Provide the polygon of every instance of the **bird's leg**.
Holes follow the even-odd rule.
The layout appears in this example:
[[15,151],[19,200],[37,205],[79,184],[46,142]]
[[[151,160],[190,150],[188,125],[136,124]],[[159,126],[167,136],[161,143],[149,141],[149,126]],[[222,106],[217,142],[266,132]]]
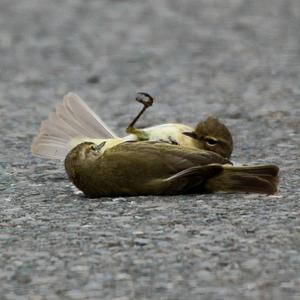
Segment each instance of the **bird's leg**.
[[134,134],[141,138],[142,140],[145,135],[145,134],[144,130],[135,128],[134,126],[141,116],[146,110],[148,108],[153,105],[153,99],[149,94],[145,93],[139,92],[136,97],[136,101],[141,103],[143,104],[143,108],[129,125],[126,130],[127,133],[130,134]]

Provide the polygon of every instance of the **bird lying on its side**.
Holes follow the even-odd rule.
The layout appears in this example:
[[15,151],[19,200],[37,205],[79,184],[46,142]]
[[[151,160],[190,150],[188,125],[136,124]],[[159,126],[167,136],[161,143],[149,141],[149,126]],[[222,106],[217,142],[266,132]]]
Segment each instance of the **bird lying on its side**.
[[149,95],[145,93],[138,93],[136,100],[144,105],[143,109],[130,124],[126,131],[128,135],[121,138],[116,135],[86,104],[80,97],[72,93],[68,93],[64,98],[63,102],[56,106],[56,111],[49,114],[48,119],[42,123],[40,129],[31,146],[32,154],[43,158],[58,159],[63,160],[71,149],[83,142],[90,142],[99,144],[105,141],[105,146],[101,148],[102,153],[107,149],[121,143],[128,141],[138,141],[142,140],[157,141],[161,141],[182,146],[212,151],[219,154],[224,157],[229,158],[232,152],[233,144],[232,137],[226,126],[220,122],[217,118],[211,117],[204,121],[199,123],[195,129],[189,126],[182,124],[164,124],[142,129],[135,128],[134,125],[147,108],[151,106],[153,102],[153,98]]
[[71,181],[88,197],[153,195],[170,195],[188,193],[216,192],[220,191],[229,192],[242,192],[274,194],[277,190],[279,168],[275,165],[242,166],[238,167],[232,166],[230,161],[214,152],[155,142],[136,142],[125,142],[108,149],[103,154],[100,149],[105,146],[105,141],[98,145],[89,141],[78,145],[67,154],[65,161],[65,169]]

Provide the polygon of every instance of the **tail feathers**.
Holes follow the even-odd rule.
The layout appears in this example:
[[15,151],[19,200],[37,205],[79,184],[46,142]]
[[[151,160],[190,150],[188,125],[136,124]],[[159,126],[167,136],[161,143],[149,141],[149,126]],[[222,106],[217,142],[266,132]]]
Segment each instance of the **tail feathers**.
[[266,165],[246,166],[235,166],[227,165],[223,166],[225,172],[236,173],[242,172],[245,173],[255,175],[270,175],[276,177],[278,176],[279,170],[278,166],[270,164],[271,165]]
[[93,139],[113,138],[117,136],[113,132],[84,102],[80,97],[73,93],[69,93],[64,97],[63,102],[56,106],[56,111],[49,114],[48,119],[42,123],[39,132],[33,141],[31,148],[32,154],[44,158],[58,159],[63,160],[68,152],[79,143]]
[[254,193],[269,194],[273,194],[277,192],[278,178],[278,167],[274,165],[264,165],[266,166],[244,167],[224,166],[224,171],[219,175],[208,180],[206,184],[206,189],[213,191],[236,192],[245,192]]
[[91,110],[83,100],[77,95],[73,93],[68,93],[64,98],[63,104],[65,109],[68,110],[77,122],[82,125],[82,127],[88,130],[90,138],[113,138],[118,136],[101,120],[99,116],[97,116],[95,112]]
[[43,142],[39,142],[35,147],[34,149],[32,146],[32,154],[39,157],[49,159],[57,159],[62,160],[65,158],[69,151],[65,144],[54,143],[48,141],[44,143]]

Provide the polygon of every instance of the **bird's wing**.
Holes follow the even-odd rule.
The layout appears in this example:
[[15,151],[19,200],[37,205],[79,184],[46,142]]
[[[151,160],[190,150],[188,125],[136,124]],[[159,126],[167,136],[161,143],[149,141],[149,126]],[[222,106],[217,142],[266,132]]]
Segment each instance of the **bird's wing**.
[[164,160],[169,161],[172,165],[176,165],[179,168],[183,167],[187,168],[187,165],[183,165],[187,162],[192,165],[190,167],[199,165],[202,166],[212,164],[233,164],[229,160],[225,158],[214,152],[205,150],[185,147],[173,145],[157,143],[153,146],[159,150],[160,150],[160,154]]
[[135,157],[134,165],[140,163],[144,165],[149,164],[153,168],[161,171],[161,178],[166,179],[180,173],[182,177],[184,171],[191,175],[194,167],[201,167],[214,164],[222,165],[227,164],[231,164],[231,162],[223,157],[215,153],[210,151],[194,149],[165,143],[144,141],[139,141],[135,142],[125,142],[114,147],[109,150],[112,155],[115,152],[117,156],[122,156],[126,154],[127,157]]
[[166,181],[173,181],[179,179],[186,178],[197,177],[199,181],[199,183],[204,181],[209,178],[213,176],[215,176],[223,171],[223,169],[222,165],[214,164],[210,164],[212,165],[198,166],[192,167],[179,172],[163,180]]
[[172,172],[173,173],[162,181],[169,183],[168,189],[173,190],[179,189],[180,192],[195,192],[204,189],[205,182],[209,179],[219,174],[223,171],[223,165],[228,165],[232,163],[230,161],[214,152],[183,147],[172,145],[163,146],[157,144],[156,147],[161,148],[161,158]]

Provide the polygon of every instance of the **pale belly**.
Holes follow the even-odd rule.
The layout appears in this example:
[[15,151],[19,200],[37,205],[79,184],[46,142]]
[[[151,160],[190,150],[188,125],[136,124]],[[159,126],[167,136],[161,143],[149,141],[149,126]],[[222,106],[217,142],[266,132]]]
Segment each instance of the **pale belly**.
[[186,125],[180,124],[162,124],[164,125],[152,126],[154,127],[145,128],[144,130],[148,135],[149,140],[152,141],[162,141],[172,143],[176,143],[182,146],[189,147],[195,147],[194,142],[192,138],[182,134],[184,132],[191,132],[195,130],[191,127]]
[[[167,142],[171,144],[178,144],[182,146],[187,147],[196,148],[194,139],[182,134],[184,132],[190,132],[195,130],[191,127],[186,125],[180,124],[171,124],[164,124],[146,128],[145,127],[142,131],[146,134],[147,138],[144,137],[142,140],[157,141]],[[101,148],[101,153],[104,153],[104,151],[117,145],[124,142],[141,140],[138,136],[134,134],[130,134],[122,138],[103,139],[83,138],[75,138],[70,141],[69,146],[70,150],[80,143],[85,142],[91,142],[97,144],[99,144],[105,141],[106,142],[102,149]]]

